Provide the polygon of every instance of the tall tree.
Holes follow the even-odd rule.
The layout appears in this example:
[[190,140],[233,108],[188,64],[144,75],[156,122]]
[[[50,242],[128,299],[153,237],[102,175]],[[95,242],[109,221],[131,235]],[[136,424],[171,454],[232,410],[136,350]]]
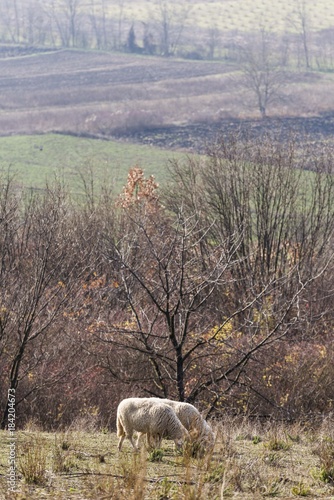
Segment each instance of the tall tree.
[[[13,182],[9,179],[1,183],[0,206],[0,224],[1,228],[0,247],[0,353],[2,386],[17,391],[16,405],[20,404],[27,395],[21,388],[22,383],[29,373],[32,366],[43,361],[38,354],[37,344],[47,340],[57,320],[71,304],[80,290],[83,277],[88,271],[88,255],[91,249],[77,246],[76,227],[71,223],[70,208],[62,189],[47,189],[44,194],[27,196],[24,192],[20,194],[13,186]],[[8,411],[8,404],[3,410],[1,426],[5,428]]]
[[156,24],[159,40],[160,38],[160,51],[161,55],[168,56],[175,54],[180,43],[183,32],[191,10],[191,5],[176,5],[168,0],[158,0],[156,14]]
[[[200,400],[219,406],[227,393],[241,394],[250,390],[261,399],[261,390],[250,380],[250,374],[261,358],[260,354],[279,344],[293,332],[301,331],[307,320],[307,290],[325,274],[331,261],[331,253],[325,253],[326,241],[333,233],[333,215],[328,196],[330,183],[318,185],[319,205],[315,204],[306,217],[305,206],[294,203],[284,212],[287,185],[283,184],[276,196],[272,190],[267,193],[270,168],[267,163],[276,150],[271,150],[261,157],[255,149],[247,159],[240,152],[230,151],[231,166],[221,150],[219,168],[216,155],[197,176],[192,167],[176,171],[177,183],[169,190],[161,206],[152,180],[145,183],[141,172],[131,171],[128,188],[122,201],[118,236],[104,236],[104,255],[110,266],[113,285],[108,288],[109,300],[123,305],[120,311],[109,305],[100,314],[100,324],[91,326],[92,336],[96,343],[95,354],[113,377],[144,393],[191,401]],[[294,245],[295,230],[300,227],[305,216],[305,248]],[[327,226],[313,223],[325,201],[324,220]],[[282,168],[273,180],[277,189],[284,176]],[[299,219],[289,233],[292,213]],[[311,233],[319,241],[312,252]],[[252,169],[257,162],[260,168],[253,178]],[[280,153],[276,151],[275,161],[280,165]],[[211,173],[215,178],[216,191],[211,183]],[[287,182],[292,182],[293,168]],[[281,209],[285,223],[281,223]]]

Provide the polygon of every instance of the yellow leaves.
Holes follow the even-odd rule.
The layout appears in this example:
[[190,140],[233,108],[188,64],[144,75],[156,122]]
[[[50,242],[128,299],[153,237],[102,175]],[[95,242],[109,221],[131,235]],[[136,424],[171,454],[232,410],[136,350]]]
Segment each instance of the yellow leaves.
[[57,413],[56,418],[57,422],[58,420],[59,422],[62,417],[64,408],[64,404],[60,403],[59,402],[57,409]]
[[268,387],[272,387],[272,375],[266,376],[268,375],[263,375],[263,379],[265,383],[265,386]]
[[95,289],[99,288],[104,285],[105,282],[103,277],[101,277],[96,279],[92,281],[91,281],[90,285],[90,289]]
[[281,396],[280,401],[280,405],[283,406],[288,402],[290,394],[289,393],[285,393],[287,394]]
[[234,332],[234,328],[233,324],[231,320],[227,320],[224,324],[216,325],[209,330],[209,331],[204,334],[204,338],[208,340],[213,340],[220,341],[225,340],[231,337],[232,333],[233,335],[237,335],[240,333],[238,332]]
[[119,323],[114,325],[115,328],[122,330],[126,330],[131,331],[135,330],[137,325],[135,320],[133,317],[132,319],[123,321],[124,322]]
[[8,317],[8,311],[6,307],[1,307],[0,310],[0,323],[1,323],[6,320],[6,317]]
[[286,355],[284,359],[286,363],[293,363],[294,361],[294,356],[291,354],[287,354],[289,355]]
[[253,314],[253,322],[259,326],[261,330],[267,330],[273,328],[275,324],[275,319],[273,313],[273,301],[272,297],[268,296],[263,301],[260,309],[254,309]]
[[97,406],[92,406],[88,405],[86,399],[84,401],[83,408],[81,408],[80,413],[81,415],[86,416],[90,416],[94,417],[98,415],[99,413],[99,407]]
[[105,330],[107,327],[107,325],[105,321],[97,320],[95,321],[94,321],[88,326],[87,331],[90,333],[94,333],[97,331]]
[[327,357],[327,351],[326,346],[320,345],[319,344],[318,349],[319,353],[321,358],[323,359]]

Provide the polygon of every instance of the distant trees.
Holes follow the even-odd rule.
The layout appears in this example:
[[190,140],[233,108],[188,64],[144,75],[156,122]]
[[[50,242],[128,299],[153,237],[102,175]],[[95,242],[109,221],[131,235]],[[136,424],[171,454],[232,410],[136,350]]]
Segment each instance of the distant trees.
[[160,50],[160,54],[164,56],[169,56],[175,54],[180,43],[183,32],[191,9],[191,5],[178,5],[167,0],[158,0],[155,21],[156,28],[158,35]]
[[[114,0],[111,5],[107,0],[93,0],[88,4],[80,0],[0,0],[0,34],[3,41],[15,44],[26,44],[34,46],[70,47],[120,51],[129,50],[128,39],[132,24],[136,25],[138,51],[147,54],[155,54],[164,56],[183,55],[187,57],[216,59],[219,47],[219,58],[227,55],[231,61],[237,62],[236,46],[242,47],[240,63],[249,80],[250,66],[257,65],[257,74],[261,65],[262,80],[268,80],[268,63],[264,70],[263,41],[264,28],[255,23],[252,33],[231,33],[231,37],[221,37],[221,28],[215,18],[205,31],[189,30],[195,19],[195,12],[189,2],[177,2],[170,0],[157,0],[147,4],[147,11],[143,11],[140,17],[131,13],[125,0]],[[275,35],[276,41],[270,44],[266,60],[270,57],[271,76],[278,75],[278,65],[289,63],[293,68],[304,66],[309,69],[317,62],[319,67],[333,68],[332,41],[331,28],[316,31],[312,25],[308,0],[294,0],[291,5],[291,10],[286,19],[286,32]],[[254,87],[254,71],[252,71],[251,83],[246,84],[252,93],[258,92],[259,84]],[[275,32],[268,26],[265,44],[269,44],[269,32]],[[286,45],[282,44],[279,38],[286,41]],[[286,47],[290,47],[287,59]],[[273,80],[268,86],[273,89]]]
[[266,117],[268,106],[279,101],[283,97],[281,92],[287,81],[284,60],[284,53],[280,53],[275,49],[271,34],[262,29],[257,36],[253,37],[239,47],[239,67],[243,76],[242,86],[255,102],[262,118]]
[[2,0],[0,5],[0,9],[1,15],[3,22],[3,27],[4,31],[8,33],[9,40],[14,43],[19,43],[20,39],[22,26],[21,26],[19,13],[18,0]]
[[[293,4],[295,8],[289,17],[288,21],[298,33],[300,38],[302,47],[302,51],[304,58],[305,67],[308,69],[311,67],[310,54],[310,36],[311,32],[310,19],[308,8],[308,0],[296,0]],[[298,56],[298,60],[300,59]]]

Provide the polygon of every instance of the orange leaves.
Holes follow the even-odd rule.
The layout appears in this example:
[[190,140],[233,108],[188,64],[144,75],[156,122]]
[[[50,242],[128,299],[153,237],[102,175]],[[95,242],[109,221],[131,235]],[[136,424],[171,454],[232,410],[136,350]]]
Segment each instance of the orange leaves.
[[156,192],[159,185],[155,181],[153,175],[146,179],[145,179],[143,170],[137,166],[136,166],[129,170],[126,186],[125,184],[122,194],[119,197],[118,204],[123,208],[127,208],[136,204],[145,202],[148,205],[155,206],[158,200],[158,196]]

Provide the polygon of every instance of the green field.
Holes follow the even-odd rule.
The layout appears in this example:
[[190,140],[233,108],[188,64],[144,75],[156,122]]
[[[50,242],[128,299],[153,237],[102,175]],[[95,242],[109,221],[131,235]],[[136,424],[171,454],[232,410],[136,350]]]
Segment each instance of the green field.
[[80,180],[80,176],[92,171],[97,182],[106,179],[114,185],[116,191],[120,191],[125,182],[129,169],[136,165],[144,169],[146,175],[153,174],[158,182],[164,182],[166,175],[167,163],[170,158],[182,157],[181,153],[174,153],[153,147],[122,142],[82,138],[55,134],[47,134],[43,135],[0,137],[0,160],[1,170],[6,172],[9,168],[18,183],[28,187],[41,188],[45,186],[46,180],[52,180],[56,177],[62,180],[72,189],[76,189]]

